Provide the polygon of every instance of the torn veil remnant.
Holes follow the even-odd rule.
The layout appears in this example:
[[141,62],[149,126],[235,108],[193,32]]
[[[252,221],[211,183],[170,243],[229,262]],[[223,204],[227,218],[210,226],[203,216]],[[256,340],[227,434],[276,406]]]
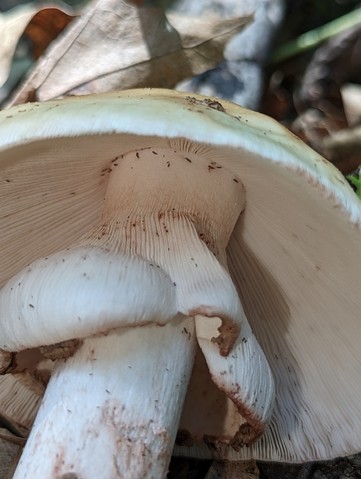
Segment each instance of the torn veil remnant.
[[[360,203],[336,169],[269,118],[225,102],[163,90],[138,90],[16,107],[0,113],[1,238],[0,349],[11,352],[77,339],[81,341],[71,357],[58,360],[15,477],[40,477],[70,473],[86,477],[165,477],[187,389],[180,427],[186,440],[177,452],[227,458],[254,457],[261,459],[297,461],[325,458],[356,451],[360,446],[353,413],[359,411],[358,392],[351,386],[360,382],[360,355],[356,346],[359,327],[357,278],[360,274]],[[269,362],[275,379],[276,392],[274,412],[267,428],[274,400],[274,387]],[[330,393],[331,381],[338,369],[336,392]],[[262,348],[257,344],[246,316]]]

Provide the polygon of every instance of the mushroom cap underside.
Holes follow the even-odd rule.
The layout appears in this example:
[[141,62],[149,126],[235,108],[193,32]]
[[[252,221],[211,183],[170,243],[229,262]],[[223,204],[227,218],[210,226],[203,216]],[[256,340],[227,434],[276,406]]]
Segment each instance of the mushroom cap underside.
[[[354,453],[361,449],[361,408],[360,401],[361,367],[359,296],[359,279],[361,275],[361,204],[339,172],[325,160],[271,119],[226,102],[161,90],[140,90],[18,106],[0,113],[0,243],[1,285],[32,261],[67,247],[99,221],[108,177],[116,159],[124,153],[149,147],[168,148],[207,159],[235,174],[245,186],[247,205],[234,230],[227,250],[228,266],[251,326],[270,364],[276,382],[276,399],[273,417],[265,435],[252,446],[236,452],[220,443],[210,447],[203,444],[181,449],[182,453],[220,456],[232,459],[254,457],[262,460],[299,461],[323,459]],[[234,417],[230,405],[220,404],[228,410],[223,421],[211,421],[209,413],[214,398],[210,393],[208,409],[204,402],[192,400],[191,413],[185,408],[182,425],[193,437],[226,435]],[[194,427],[194,416],[202,426],[201,431]]]

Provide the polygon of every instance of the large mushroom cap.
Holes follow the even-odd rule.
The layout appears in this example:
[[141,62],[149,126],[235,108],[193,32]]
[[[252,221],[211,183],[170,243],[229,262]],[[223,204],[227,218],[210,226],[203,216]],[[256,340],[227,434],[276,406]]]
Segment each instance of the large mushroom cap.
[[[32,261],[67,247],[99,221],[109,170],[122,154],[143,147],[169,148],[202,156],[210,161],[209,176],[213,171],[212,164],[225,168],[242,181],[246,191],[246,208],[237,223],[228,246],[227,262],[250,324],[268,359],[276,381],[276,403],[271,423],[263,437],[252,446],[235,451],[213,443],[214,454],[230,458],[253,457],[264,460],[297,461],[324,459],[354,453],[361,449],[361,369],[359,283],[361,275],[361,204],[339,172],[325,160],[273,120],[229,103],[163,90],[135,90],[96,96],[22,105],[0,113],[0,286]],[[199,407],[199,423],[205,423],[204,435],[227,434],[233,415],[229,414],[217,426],[207,425],[207,406],[193,398],[192,409]],[[196,436],[200,432],[189,419],[186,406],[183,425]],[[211,454],[204,444],[193,448],[203,454]]]

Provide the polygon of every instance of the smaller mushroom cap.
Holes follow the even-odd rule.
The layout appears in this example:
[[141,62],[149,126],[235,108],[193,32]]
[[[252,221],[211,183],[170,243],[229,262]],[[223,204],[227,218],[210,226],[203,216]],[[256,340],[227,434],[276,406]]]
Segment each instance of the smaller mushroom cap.
[[0,291],[0,310],[3,316],[1,324],[1,348],[5,350],[16,351],[57,343],[76,338],[81,339],[96,334],[105,333],[114,328],[140,325],[152,322],[163,325],[177,314],[175,288],[169,277],[159,268],[136,256],[127,257],[89,247],[62,251],[37,260],[12,278]]

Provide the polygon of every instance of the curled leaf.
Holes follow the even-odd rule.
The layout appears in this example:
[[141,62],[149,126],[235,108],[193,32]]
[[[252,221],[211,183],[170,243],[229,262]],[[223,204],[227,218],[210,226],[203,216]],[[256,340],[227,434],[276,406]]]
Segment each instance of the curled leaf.
[[0,87],[6,82],[10,71],[13,57],[20,37],[25,33],[32,42],[35,56],[39,56],[45,49],[48,45],[69,22],[73,18],[67,13],[55,5],[50,5],[46,8],[37,6],[29,3],[14,8],[8,12],[4,13],[0,13]]
[[36,9],[34,5],[28,4],[30,5],[23,5],[13,9],[6,13],[0,13],[0,85],[3,85],[7,79],[11,66],[12,59],[19,39],[31,19],[36,12]]
[[41,101],[61,96],[103,92],[118,89],[141,87],[172,87],[180,80],[213,67],[222,59],[224,46],[231,37],[238,32],[250,21],[250,17],[225,20],[207,20],[196,18],[169,16],[169,22],[162,8],[145,6],[139,8],[133,4],[118,0],[98,0],[91,3],[78,20],[69,27],[66,34],[54,42],[48,52],[37,65],[29,79],[17,93],[12,103],[22,103],[28,100],[30,92],[36,92],[36,98]]

